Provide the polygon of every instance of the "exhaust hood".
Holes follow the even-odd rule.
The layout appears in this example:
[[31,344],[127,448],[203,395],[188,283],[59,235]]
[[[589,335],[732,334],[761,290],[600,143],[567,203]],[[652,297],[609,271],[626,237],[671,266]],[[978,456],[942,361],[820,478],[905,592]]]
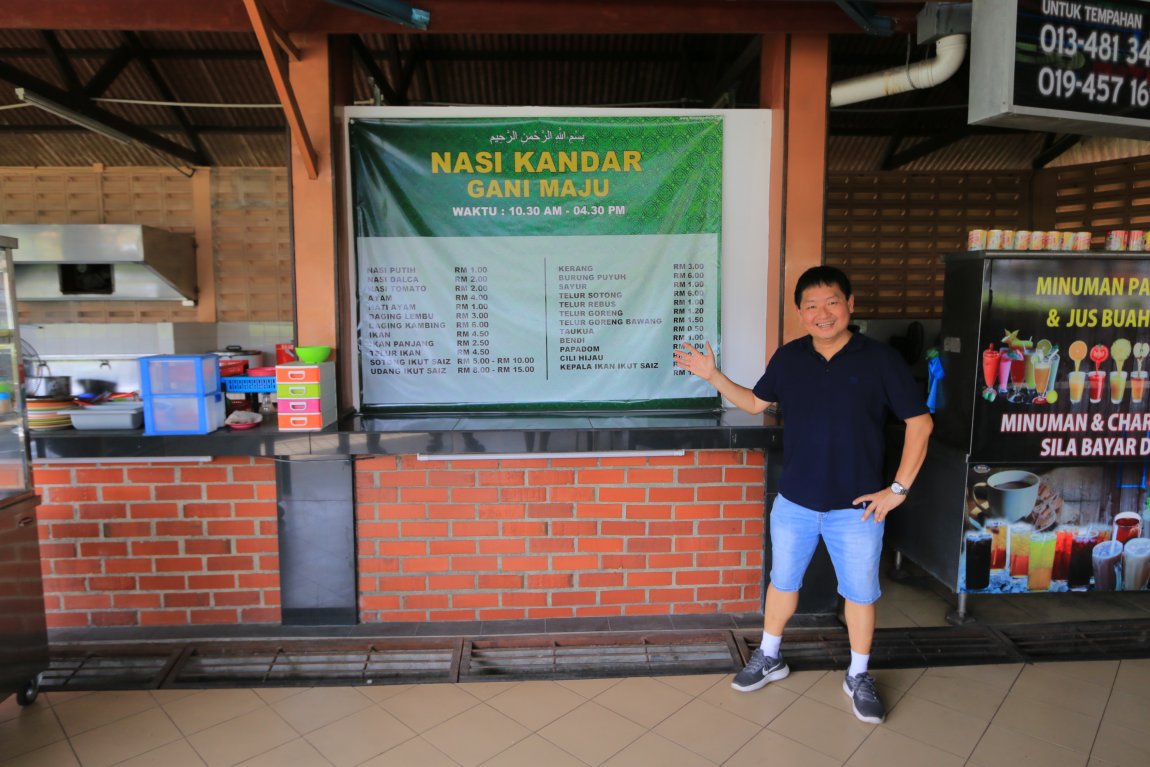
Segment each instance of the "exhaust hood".
[[18,245],[13,254],[17,298],[22,301],[103,300],[161,301],[174,300],[194,306],[197,293],[196,264],[193,239],[190,234],[176,233],[148,226],[125,224],[100,224],[96,225],[0,225],[0,236],[16,237]]

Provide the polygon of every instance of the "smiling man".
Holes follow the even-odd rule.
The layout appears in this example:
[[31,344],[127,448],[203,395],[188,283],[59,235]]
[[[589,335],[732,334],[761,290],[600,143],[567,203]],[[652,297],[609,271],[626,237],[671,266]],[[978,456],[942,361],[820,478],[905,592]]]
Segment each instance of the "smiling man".
[[[886,713],[868,668],[875,623],[875,602],[880,597],[879,566],[885,517],[904,501],[925,458],[932,422],[921,391],[901,357],[892,347],[852,332],[848,326],[854,302],[848,277],[834,267],[809,268],[798,280],[794,298],[806,335],[779,348],[752,390],[733,382],[718,369],[709,342],[704,353],[687,344],[675,353],[675,364],[708,382],[737,407],[752,414],[762,413],[771,403],[779,403],[783,414],[784,456],[779,492],[770,514],[772,566],[765,602],[763,640],[745,668],[734,677],[732,688],[748,693],[790,674],[780,650],[783,630],[797,607],[799,588],[821,535],[826,545],[836,573],[851,645],[851,663],[842,684],[860,721],[882,722]],[[883,479],[885,427],[890,414],[907,424],[904,449],[892,483]]]

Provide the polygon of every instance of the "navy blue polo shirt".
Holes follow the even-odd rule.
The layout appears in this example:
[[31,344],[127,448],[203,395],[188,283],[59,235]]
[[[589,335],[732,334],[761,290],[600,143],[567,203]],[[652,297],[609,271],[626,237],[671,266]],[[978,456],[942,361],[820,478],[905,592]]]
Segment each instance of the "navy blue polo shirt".
[[887,487],[883,474],[886,423],[890,414],[903,421],[928,412],[923,391],[914,380],[906,364],[894,347],[854,333],[846,345],[828,361],[816,351],[809,335],[778,348],[752,392],[762,401],[780,403],[784,432],[780,493],[795,503],[820,511],[848,508],[856,497]]

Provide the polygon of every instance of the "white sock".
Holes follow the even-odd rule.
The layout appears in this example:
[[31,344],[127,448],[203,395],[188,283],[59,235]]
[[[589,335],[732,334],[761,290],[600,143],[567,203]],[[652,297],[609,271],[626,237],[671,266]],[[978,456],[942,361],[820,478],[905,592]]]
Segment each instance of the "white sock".
[[774,635],[764,631],[763,634],[760,648],[767,657],[778,658],[782,639],[781,635]]
[[851,653],[851,662],[847,675],[853,677],[867,672],[868,668],[870,655],[858,653],[852,650]]

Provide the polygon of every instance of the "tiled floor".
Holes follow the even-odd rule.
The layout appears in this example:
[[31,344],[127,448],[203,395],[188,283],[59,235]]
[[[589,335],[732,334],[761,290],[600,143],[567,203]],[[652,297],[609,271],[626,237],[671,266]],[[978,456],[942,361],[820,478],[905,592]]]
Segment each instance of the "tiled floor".
[[[0,703],[0,764],[4,767],[169,767],[233,765],[280,767],[467,767],[700,766],[717,765],[929,767],[1017,767],[1021,765],[1110,767],[1150,765],[1150,727],[1146,690],[1150,689],[1150,659],[1031,665],[1003,665],[875,671],[890,713],[883,726],[865,725],[852,716],[839,672],[800,671],[755,693],[741,694],[730,689],[730,674],[641,678],[348,687],[44,693],[34,705],[21,710],[11,696]],[[998,623],[1147,617],[1150,611],[1145,595],[1097,594],[971,598],[971,613]],[[941,625],[952,605],[946,596],[919,579],[908,584],[886,582],[879,618],[881,627]]]

